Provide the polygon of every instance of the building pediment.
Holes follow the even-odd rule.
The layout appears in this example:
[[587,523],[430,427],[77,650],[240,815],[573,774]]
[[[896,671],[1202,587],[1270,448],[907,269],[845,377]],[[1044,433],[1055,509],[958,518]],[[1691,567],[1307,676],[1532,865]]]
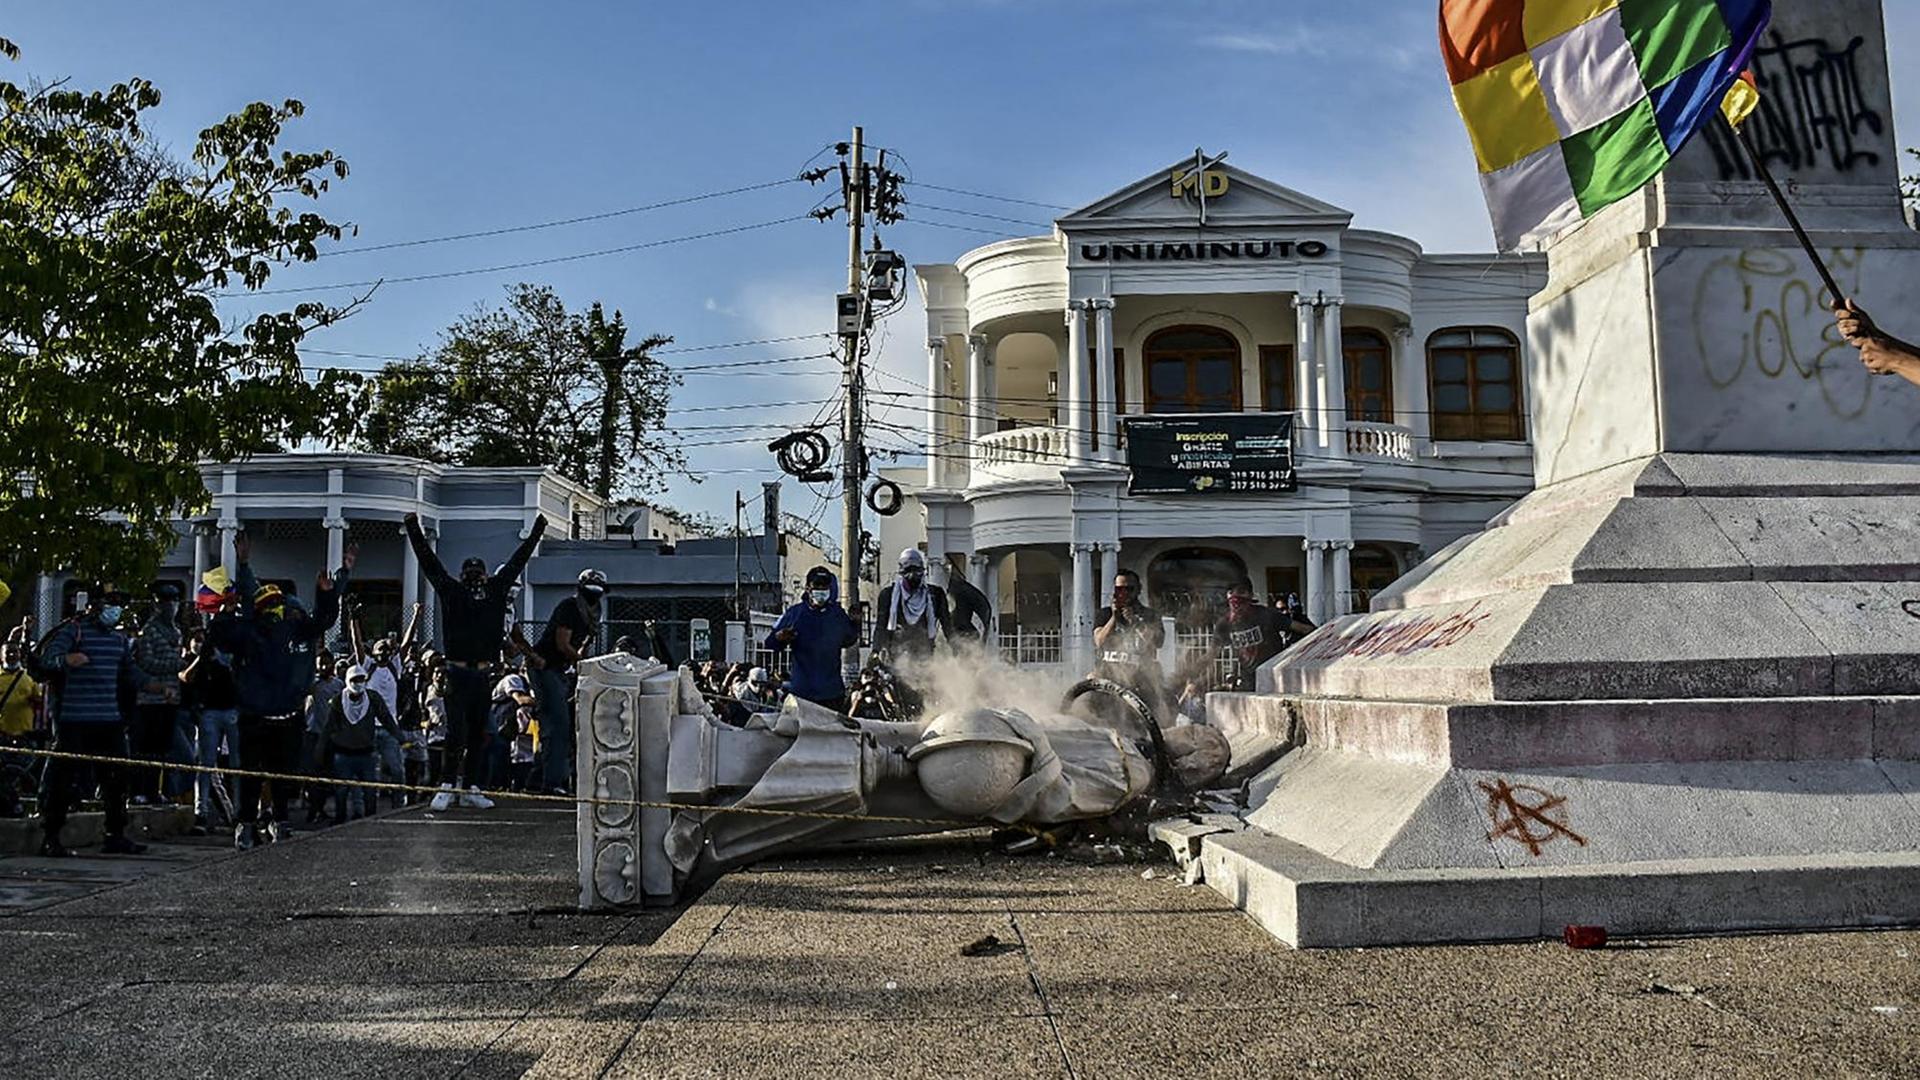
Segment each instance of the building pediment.
[[1190,156],[1057,220],[1063,232],[1161,227],[1192,228],[1202,225],[1202,203],[1204,194],[1204,224],[1209,227],[1232,228],[1277,226],[1346,228],[1352,221],[1351,212],[1222,162],[1196,176],[1196,160]]

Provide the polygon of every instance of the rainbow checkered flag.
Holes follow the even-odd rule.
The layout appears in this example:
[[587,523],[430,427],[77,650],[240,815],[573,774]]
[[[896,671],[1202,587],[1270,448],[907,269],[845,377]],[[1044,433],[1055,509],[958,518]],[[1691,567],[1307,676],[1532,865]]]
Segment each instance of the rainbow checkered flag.
[[1771,19],[1771,0],[1441,0],[1441,45],[1457,103],[1473,141],[1499,247],[1504,251],[1544,242],[1636,192],[1661,173],[1699,128],[1713,119],[1746,66]]

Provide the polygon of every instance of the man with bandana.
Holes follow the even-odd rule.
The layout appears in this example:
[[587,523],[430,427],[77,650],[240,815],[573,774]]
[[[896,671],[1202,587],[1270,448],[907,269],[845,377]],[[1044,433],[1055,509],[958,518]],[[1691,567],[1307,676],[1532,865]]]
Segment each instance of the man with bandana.
[[[251,539],[244,532],[235,537],[236,579],[242,602],[236,611],[222,614],[208,626],[208,642],[231,656],[240,714],[238,725],[247,768],[276,773],[300,772],[308,696],[315,679],[317,649],[340,613],[339,597],[357,559],[357,547],[349,546],[336,573],[319,572],[316,580],[317,600],[311,614],[272,583],[260,585],[250,565]],[[289,805],[299,785],[289,781],[273,781],[271,809],[261,807],[262,779],[242,776],[235,814],[235,847],[243,851],[255,845],[261,835],[257,825],[265,809],[267,840],[277,843],[286,837]]]
[[534,645],[530,661],[537,704],[543,765],[536,781],[540,789],[555,794],[571,793],[573,785],[573,679],[576,665],[589,656],[601,624],[603,599],[607,590],[607,576],[598,569],[586,569],[577,578],[576,592],[555,605],[540,640]]
[[[42,646],[39,659],[45,669],[62,673],[53,724],[55,750],[121,759],[129,756],[127,723],[119,702],[122,691],[140,682],[132,641],[118,629],[126,604],[125,594],[110,589],[95,591],[85,612],[56,629]],[[63,759],[50,759],[42,782],[41,813],[44,835],[40,853],[48,858],[71,855],[59,837],[77,793],[74,789],[84,767]],[[102,765],[95,767],[105,814],[104,854],[138,855],[146,848],[124,836],[127,823],[127,779],[122,766]]]
[[495,667],[501,655],[502,631],[507,622],[511,592],[549,524],[544,515],[536,517],[527,537],[497,573],[489,574],[484,560],[474,555],[462,561],[459,579],[449,574],[423,533],[416,513],[408,513],[403,523],[421,567],[438,598],[444,648],[447,720],[440,789],[430,803],[435,812],[447,810],[457,799],[462,808],[487,809],[494,804],[478,791],[485,764],[484,744],[487,738]]
[[878,600],[878,619],[872,636],[875,656],[896,664],[917,662],[932,657],[936,636],[951,638],[952,622],[946,591],[927,582],[927,564],[924,555],[916,548],[907,548],[898,557],[896,582],[883,589]]
[[1259,668],[1316,628],[1295,615],[1291,610],[1266,607],[1255,602],[1251,580],[1243,576],[1228,590],[1228,613],[1214,629],[1214,645],[1236,661],[1236,673],[1230,689],[1248,693],[1254,689],[1256,672]]
[[354,795],[358,797],[359,810],[352,816],[369,816],[377,810],[377,799],[373,791],[363,786],[375,780],[376,733],[385,732],[397,745],[402,735],[385,698],[371,689],[369,673],[360,665],[347,669],[343,690],[330,705],[320,733],[321,752],[331,757],[333,775],[339,782],[334,791],[333,824],[345,824]]

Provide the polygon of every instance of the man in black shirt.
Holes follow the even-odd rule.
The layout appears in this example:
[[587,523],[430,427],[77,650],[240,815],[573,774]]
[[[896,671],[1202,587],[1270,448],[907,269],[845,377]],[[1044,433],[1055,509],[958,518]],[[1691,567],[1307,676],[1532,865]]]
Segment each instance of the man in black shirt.
[[[537,517],[527,537],[496,574],[489,575],[484,559],[470,556],[462,562],[460,578],[452,577],[427,542],[416,514],[408,513],[404,521],[410,544],[438,598],[447,678],[446,702],[447,718],[440,789],[430,804],[435,812],[449,809],[457,796],[461,806],[485,810],[493,803],[477,792],[485,761],[482,748],[487,736],[495,665],[499,659],[511,592],[549,524],[543,514]],[[456,783],[464,783],[468,790],[456,793]]]
[[1161,723],[1171,724],[1173,714],[1166,697],[1158,653],[1164,643],[1165,633],[1160,615],[1141,602],[1140,577],[1133,571],[1123,569],[1114,578],[1111,604],[1096,613],[1093,637],[1095,652],[1094,674],[1132,689],[1146,700]]
[[990,649],[997,644],[992,613],[992,603],[988,596],[969,582],[964,575],[956,572],[949,577],[948,589],[951,611],[951,637],[956,641],[985,642]]
[[539,789],[558,794],[572,791],[574,746],[573,679],[576,664],[589,656],[600,629],[602,602],[608,587],[605,573],[590,568],[578,575],[576,593],[557,603],[538,642],[534,646],[531,661],[539,719],[541,754],[545,760],[538,773]]
[[1242,577],[1228,590],[1228,614],[1214,627],[1214,645],[1236,661],[1235,675],[1230,689],[1248,693],[1254,689],[1256,672],[1259,668],[1316,628],[1287,609],[1270,608],[1256,603],[1250,578]]

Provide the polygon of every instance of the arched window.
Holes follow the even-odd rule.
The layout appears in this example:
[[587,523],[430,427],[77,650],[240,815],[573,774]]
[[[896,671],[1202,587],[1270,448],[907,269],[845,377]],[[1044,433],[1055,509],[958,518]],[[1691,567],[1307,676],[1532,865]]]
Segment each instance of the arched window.
[[1526,438],[1521,406],[1520,351],[1517,339],[1507,331],[1496,328],[1452,328],[1438,332],[1429,340],[1428,354],[1434,440],[1522,441]]
[[1213,548],[1191,547],[1170,550],[1155,558],[1149,568],[1147,582],[1150,603],[1161,615],[1174,617],[1182,626],[1195,629],[1210,625],[1223,611],[1226,591],[1248,571],[1245,562],[1233,552]]
[[1165,329],[1148,338],[1144,351],[1148,413],[1181,413],[1238,412],[1241,407],[1241,352],[1237,340],[1228,333],[1211,327],[1190,326]]
[[1350,576],[1353,592],[1353,611],[1364,612],[1370,610],[1371,597],[1389,586],[1401,576],[1399,561],[1389,549],[1375,544],[1359,544],[1352,550],[1350,558]]
[[1387,339],[1377,331],[1361,328],[1346,328],[1342,330],[1348,420],[1377,423],[1393,423],[1393,355]]

